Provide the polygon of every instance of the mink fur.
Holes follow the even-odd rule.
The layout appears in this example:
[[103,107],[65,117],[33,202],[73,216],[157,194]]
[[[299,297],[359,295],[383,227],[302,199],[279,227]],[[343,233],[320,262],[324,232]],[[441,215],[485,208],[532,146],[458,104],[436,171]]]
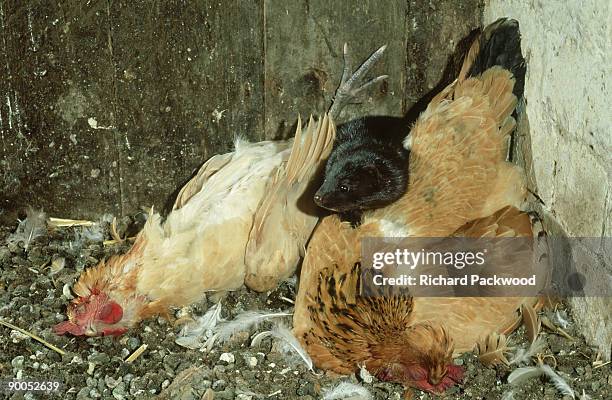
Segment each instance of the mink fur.
[[341,213],[352,213],[374,208],[379,208],[389,204],[398,199],[405,192],[408,180],[408,165],[409,151],[402,146],[402,141],[410,129],[404,118],[371,116],[353,120],[339,126],[334,146],[326,164],[324,181],[315,196],[315,202],[320,206]]

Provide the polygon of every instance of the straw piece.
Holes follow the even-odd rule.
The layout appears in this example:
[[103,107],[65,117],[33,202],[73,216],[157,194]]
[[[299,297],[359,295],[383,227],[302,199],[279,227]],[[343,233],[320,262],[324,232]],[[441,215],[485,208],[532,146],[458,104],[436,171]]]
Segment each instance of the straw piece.
[[139,348],[134,351],[125,361],[127,363],[131,363],[137,359],[146,349],[149,346],[146,344],[142,344]]
[[91,226],[95,225],[95,221],[83,220],[79,220],[69,219],[50,217],[48,220],[48,226],[53,228],[62,227],[85,226]]
[[11,329],[16,330],[27,336],[39,342],[49,348],[55,351],[61,355],[63,355],[66,353],[64,351],[48,342],[38,336],[27,331],[1,319],[0,320],[0,324],[5,326]]

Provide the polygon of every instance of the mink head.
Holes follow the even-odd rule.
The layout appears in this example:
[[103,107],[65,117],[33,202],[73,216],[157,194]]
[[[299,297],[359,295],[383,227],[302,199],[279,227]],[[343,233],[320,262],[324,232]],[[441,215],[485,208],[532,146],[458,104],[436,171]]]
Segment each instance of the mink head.
[[332,153],[326,164],[324,180],[314,197],[315,203],[321,207],[340,213],[357,210],[365,210],[383,207],[397,200],[406,190],[408,169],[405,158],[398,155],[396,151],[378,146],[364,146],[357,148],[340,144]]
[[124,312],[122,307],[105,294],[93,289],[91,293],[86,297],[78,297],[69,304],[67,312],[69,319],[54,326],[53,331],[57,334],[71,334],[77,336],[85,335],[88,336],[95,336],[118,335],[122,334],[128,329],[122,322]]
[[463,380],[463,368],[452,363],[453,346],[452,341],[443,328],[424,324],[420,324],[410,328],[406,338],[409,342],[402,349],[401,354],[397,360],[381,370],[377,375],[380,380],[401,382],[408,386],[415,387],[421,390],[433,393],[441,393]]

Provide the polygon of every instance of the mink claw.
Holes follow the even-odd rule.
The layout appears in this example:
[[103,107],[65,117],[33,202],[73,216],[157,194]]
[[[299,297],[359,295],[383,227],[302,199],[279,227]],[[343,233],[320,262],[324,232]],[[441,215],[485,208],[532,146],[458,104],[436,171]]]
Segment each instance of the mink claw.
[[343,56],[344,64],[341,82],[335,94],[333,102],[329,110],[329,114],[335,121],[345,105],[351,103],[355,103],[357,98],[365,91],[375,84],[388,78],[388,75],[382,75],[374,78],[360,85],[362,80],[372,67],[382,56],[388,45],[383,45],[377,50],[365,61],[361,65],[351,76],[351,65],[348,55],[348,45],[345,43],[343,47]]

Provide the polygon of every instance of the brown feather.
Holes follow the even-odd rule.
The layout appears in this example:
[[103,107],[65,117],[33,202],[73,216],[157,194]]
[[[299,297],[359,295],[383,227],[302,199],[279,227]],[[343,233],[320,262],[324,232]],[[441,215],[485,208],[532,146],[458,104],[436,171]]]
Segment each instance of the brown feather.
[[179,209],[191,199],[196,194],[201,190],[207,180],[213,175],[230,162],[230,161],[234,153],[225,153],[227,154],[216,155],[212,157],[201,166],[196,176],[191,179],[181,188],[173,206],[173,210]]
[[302,132],[301,122],[299,118],[292,150],[286,165],[281,166],[275,179],[266,189],[266,194],[254,216],[253,227],[250,232],[245,257],[246,271],[245,284],[256,291],[266,291],[272,289],[282,280],[292,275],[305,251],[305,246],[319,218],[318,211],[309,192],[313,178],[318,174],[330,152],[335,135],[335,124],[326,114],[316,123],[311,116],[305,132]]

